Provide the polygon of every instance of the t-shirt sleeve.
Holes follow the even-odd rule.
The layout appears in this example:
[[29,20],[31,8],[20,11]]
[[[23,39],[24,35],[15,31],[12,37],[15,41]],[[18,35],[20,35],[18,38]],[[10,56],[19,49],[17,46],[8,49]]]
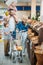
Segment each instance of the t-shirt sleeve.
[[10,31],[14,31],[15,27],[15,22],[13,18],[10,18],[9,25]]

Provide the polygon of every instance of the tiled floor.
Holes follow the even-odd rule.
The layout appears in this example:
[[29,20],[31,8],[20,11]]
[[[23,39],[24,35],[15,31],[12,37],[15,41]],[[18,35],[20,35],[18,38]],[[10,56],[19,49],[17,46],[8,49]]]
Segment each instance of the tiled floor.
[[0,43],[0,65],[30,65],[30,62],[26,53],[26,57],[24,57],[23,62],[24,63],[20,63],[16,62],[18,63],[13,63],[11,59],[9,57],[5,57],[4,54],[3,50],[4,52],[4,43]]

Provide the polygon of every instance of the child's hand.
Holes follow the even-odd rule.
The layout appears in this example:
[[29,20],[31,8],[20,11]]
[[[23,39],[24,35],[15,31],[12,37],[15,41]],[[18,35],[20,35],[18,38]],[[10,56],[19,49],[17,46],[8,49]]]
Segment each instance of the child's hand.
[[16,30],[16,32],[19,32],[19,30]]
[[8,32],[4,33],[7,35],[10,33]]

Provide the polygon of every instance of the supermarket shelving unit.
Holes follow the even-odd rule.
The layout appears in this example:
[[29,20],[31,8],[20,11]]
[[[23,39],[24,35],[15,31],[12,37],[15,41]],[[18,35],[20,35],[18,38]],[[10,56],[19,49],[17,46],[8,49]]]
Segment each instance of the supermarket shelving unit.
[[4,24],[3,19],[4,19],[3,16],[0,16],[0,42],[3,42],[4,36],[4,34],[3,29],[4,27],[3,22]]

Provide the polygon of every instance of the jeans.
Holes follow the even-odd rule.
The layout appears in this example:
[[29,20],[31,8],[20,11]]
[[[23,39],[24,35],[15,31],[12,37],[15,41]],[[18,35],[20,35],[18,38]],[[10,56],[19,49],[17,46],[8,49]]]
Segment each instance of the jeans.
[[21,44],[23,48],[22,54],[23,53],[25,53],[25,48],[26,42],[25,44],[27,36],[27,32],[20,32],[21,40]]

